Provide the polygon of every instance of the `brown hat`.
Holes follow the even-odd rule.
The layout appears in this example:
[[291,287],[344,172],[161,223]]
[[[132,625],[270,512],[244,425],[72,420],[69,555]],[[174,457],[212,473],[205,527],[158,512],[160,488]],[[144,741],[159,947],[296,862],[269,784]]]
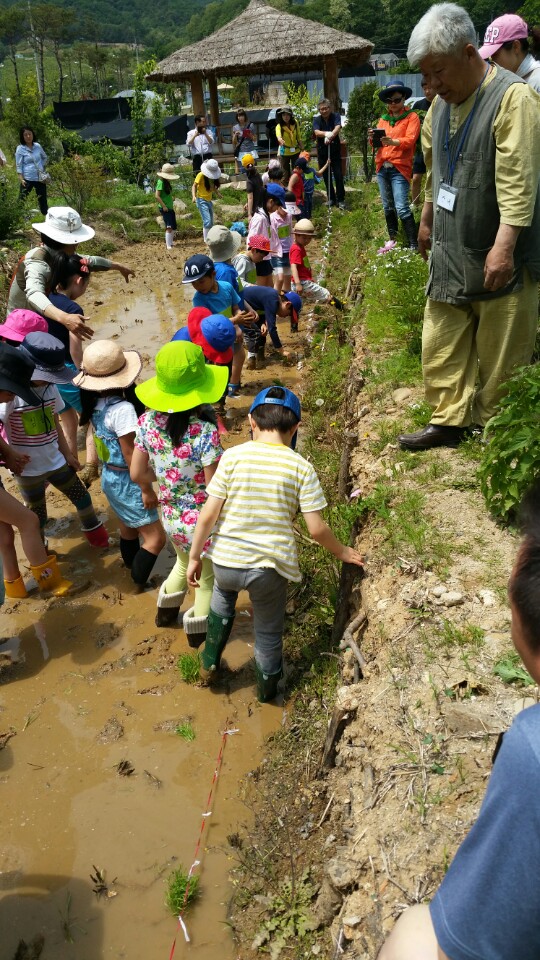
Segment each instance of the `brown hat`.
[[142,368],[142,361],[138,352],[133,350],[123,351],[117,343],[111,340],[98,340],[92,342],[84,351],[81,371],[73,380],[74,384],[83,389],[100,392],[114,388],[125,388],[134,383]]
[[157,174],[157,178],[165,179],[171,181],[181,178],[175,173],[175,169],[173,165],[168,163],[164,163],[161,170]]

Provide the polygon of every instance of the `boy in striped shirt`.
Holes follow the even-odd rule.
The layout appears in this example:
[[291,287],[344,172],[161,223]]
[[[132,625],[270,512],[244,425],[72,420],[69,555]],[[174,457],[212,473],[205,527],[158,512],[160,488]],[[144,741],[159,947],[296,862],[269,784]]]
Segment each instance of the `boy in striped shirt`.
[[362,559],[357,550],[339,543],[319,513],[327,504],[314,468],[293,449],[301,416],[300,403],[296,395],[284,387],[271,387],[259,392],[250,409],[249,418],[254,440],[229,449],[225,452],[207,489],[208,499],[201,511],[193,539],[187,573],[188,583],[197,588],[201,569],[200,556],[204,545],[213,529],[212,545],[206,554],[212,558],[215,578],[205,645],[201,655],[201,674],[206,680],[219,668],[221,656],[232,629],[238,592],[243,589],[248,591],[253,607],[255,638],[255,659],[258,701],[265,702],[275,697],[282,672],[282,649],[287,583],[301,581],[293,527],[298,510],[302,511],[310,536],[342,561],[362,566]]

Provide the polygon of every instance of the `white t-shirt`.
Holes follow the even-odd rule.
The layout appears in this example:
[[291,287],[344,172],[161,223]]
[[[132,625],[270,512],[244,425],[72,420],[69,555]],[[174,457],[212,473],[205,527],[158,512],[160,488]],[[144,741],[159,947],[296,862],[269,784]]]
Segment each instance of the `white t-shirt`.
[[[109,406],[104,418],[105,427],[120,437],[136,432],[138,420],[134,406],[128,401],[122,400]],[[106,403],[105,399],[101,398],[97,401],[96,408],[99,412],[102,410]]]
[[8,442],[14,450],[31,457],[30,463],[25,466],[21,474],[26,477],[37,476],[56,470],[64,466],[66,461],[58,446],[58,436],[53,415],[61,413],[65,406],[57,387],[52,383],[44,386],[32,385],[32,389],[42,400],[42,404],[28,405],[18,396],[8,403],[0,404],[0,419],[4,424]]
[[[203,156],[211,152],[214,137],[208,128],[204,134],[198,134],[196,128],[188,132],[186,143],[189,147],[192,156],[200,155]],[[207,139],[206,133],[209,135]]]

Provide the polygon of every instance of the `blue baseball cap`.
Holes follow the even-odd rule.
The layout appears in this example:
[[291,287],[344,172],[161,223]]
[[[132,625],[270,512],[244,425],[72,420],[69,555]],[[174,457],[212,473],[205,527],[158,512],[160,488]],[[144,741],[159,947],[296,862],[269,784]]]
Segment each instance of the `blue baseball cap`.
[[302,299],[295,291],[291,291],[285,294],[285,299],[291,303],[292,307],[292,318],[295,323],[299,322],[298,321],[298,317],[302,308]]
[[[300,422],[301,418],[301,405],[297,396],[291,391],[284,387],[274,385],[266,388],[259,392],[255,398],[249,410],[250,415],[258,407],[262,405],[270,404],[282,406],[291,409]],[[284,397],[269,397],[267,393],[276,389],[283,391]]]
[[286,196],[286,191],[284,187],[277,183],[268,183],[266,187],[266,192],[282,206],[285,204]]
[[196,254],[187,259],[184,265],[184,276],[182,280],[182,284],[190,284],[206,276],[214,270],[214,263],[211,258],[203,254]]

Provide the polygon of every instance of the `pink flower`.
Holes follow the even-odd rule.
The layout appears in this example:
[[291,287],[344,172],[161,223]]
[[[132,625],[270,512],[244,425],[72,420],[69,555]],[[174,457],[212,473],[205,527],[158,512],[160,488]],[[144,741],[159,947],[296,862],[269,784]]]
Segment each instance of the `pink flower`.
[[202,491],[199,491],[195,493],[194,492],[193,499],[196,504],[202,504],[206,501],[207,497],[206,493]]
[[183,511],[180,518],[182,522],[189,526],[196,525],[199,515],[198,511],[194,510],[187,510]]
[[167,504],[163,504],[162,507],[162,515],[164,519],[172,519],[173,515],[173,510],[171,506]]
[[216,430],[214,430],[211,435],[210,440],[213,446],[217,447],[220,445],[220,441],[219,432]]
[[173,455],[179,459],[188,459],[191,457],[192,451],[190,444],[183,444],[173,449]]
[[190,541],[186,534],[179,532],[175,532],[172,537],[174,543],[180,546],[185,546],[189,545]]
[[165,471],[165,477],[169,482],[174,484],[179,482],[183,479],[183,475],[181,471],[176,467],[172,467]]
[[172,491],[167,487],[163,485],[159,485],[159,499],[162,504],[170,503],[173,499],[172,495]]
[[189,427],[189,435],[190,437],[194,437],[198,436],[201,432],[201,426],[198,422],[194,424],[190,424]]
[[194,474],[193,479],[195,483],[200,484],[205,484],[205,477],[204,470],[202,470]]

